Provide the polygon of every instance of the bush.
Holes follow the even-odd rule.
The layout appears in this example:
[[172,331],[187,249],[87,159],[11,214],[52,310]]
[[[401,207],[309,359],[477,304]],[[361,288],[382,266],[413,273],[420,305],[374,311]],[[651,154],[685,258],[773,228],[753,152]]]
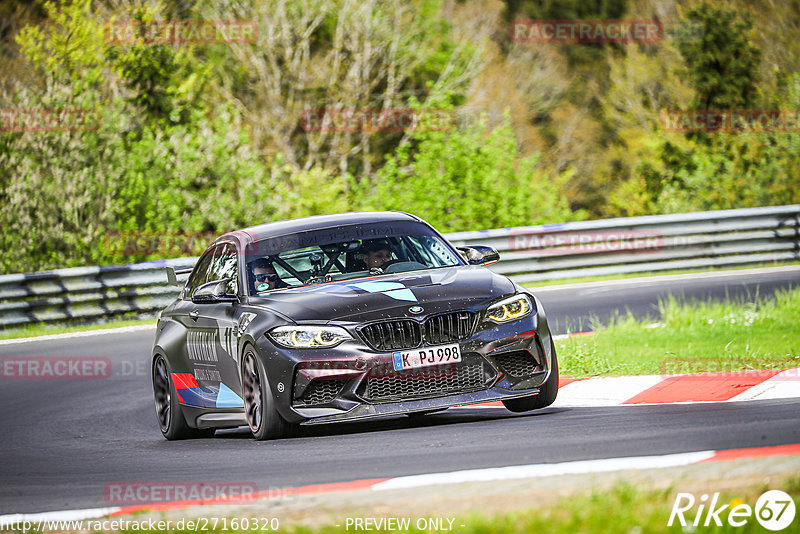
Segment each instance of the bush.
[[[372,193],[366,192],[365,206],[373,209],[410,210],[444,232],[506,227],[569,220],[575,217],[559,190],[566,177],[551,180],[536,169],[538,156],[524,158],[519,155],[515,138],[507,114],[504,123],[490,130],[483,119],[463,126],[455,126],[451,129],[433,129],[422,123],[395,152],[387,158],[385,166],[378,172],[379,180]],[[439,100],[432,107],[452,110],[445,100]]]

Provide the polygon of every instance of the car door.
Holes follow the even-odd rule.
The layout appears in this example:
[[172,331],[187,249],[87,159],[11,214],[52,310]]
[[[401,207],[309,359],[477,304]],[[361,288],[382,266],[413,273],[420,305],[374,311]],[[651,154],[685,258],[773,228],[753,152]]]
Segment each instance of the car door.
[[228,279],[226,294],[236,298],[239,293],[238,261],[235,244],[227,242],[223,242],[216,245],[210,255],[207,271],[204,278],[198,272],[198,278],[194,280],[194,273],[187,286],[187,298],[183,300],[187,308],[185,323],[186,329],[186,357],[197,385],[195,402],[191,404],[212,408],[243,408],[238,372],[236,326],[235,317],[238,299],[213,302],[192,302],[191,293],[204,283]]

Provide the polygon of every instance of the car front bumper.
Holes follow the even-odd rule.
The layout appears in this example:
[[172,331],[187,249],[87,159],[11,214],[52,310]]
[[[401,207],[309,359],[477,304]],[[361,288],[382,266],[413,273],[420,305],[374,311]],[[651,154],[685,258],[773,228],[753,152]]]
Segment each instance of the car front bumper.
[[504,325],[480,325],[471,337],[459,343],[463,361],[459,364],[420,368],[401,377],[394,374],[391,352],[374,350],[356,338],[329,349],[285,349],[273,343],[264,335],[258,342],[278,411],[284,419],[293,423],[312,424],[361,420],[370,418],[444,409],[450,407],[511,399],[536,395],[550,373],[552,357],[550,334],[544,315],[535,314]]

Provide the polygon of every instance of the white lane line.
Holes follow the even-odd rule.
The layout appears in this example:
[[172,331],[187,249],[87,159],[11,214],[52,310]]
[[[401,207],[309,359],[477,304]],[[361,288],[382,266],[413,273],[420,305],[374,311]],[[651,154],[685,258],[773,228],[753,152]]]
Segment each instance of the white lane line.
[[745,277],[757,274],[767,274],[785,272],[800,272],[800,266],[793,265],[776,267],[747,269],[731,271],[718,271],[669,275],[660,275],[632,278],[568,284],[561,284],[528,288],[528,290],[534,293],[554,291],[627,285],[653,285],[671,281],[692,280],[711,278]]
[[109,507],[105,508],[99,508],[49,512],[26,514],[12,514],[0,516],[0,527],[10,526],[27,521],[32,523],[36,523],[50,521],[77,521],[87,519],[99,518],[119,511],[122,508],[116,507]]
[[99,335],[118,334],[151,330],[155,330],[156,324],[146,324],[144,325],[137,325],[114,328],[64,333],[12,339],[0,340],[0,346],[43,341],[61,340],[66,339],[86,337]]
[[629,457],[567,462],[551,464],[536,464],[483,469],[464,470],[451,472],[399,477],[372,485],[373,490],[405,489],[424,486],[517,479],[575,474],[597,473],[624,470],[653,469],[689,465],[713,457],[716,451],[699,451],[701,452],[684,453],[656,456]]

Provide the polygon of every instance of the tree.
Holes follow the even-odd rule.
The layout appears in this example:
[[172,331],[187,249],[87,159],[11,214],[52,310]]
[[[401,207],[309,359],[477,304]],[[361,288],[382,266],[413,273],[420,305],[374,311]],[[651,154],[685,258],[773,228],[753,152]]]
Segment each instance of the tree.
[[696,92],[694,109],[737,109],[748,108],[756,103],[761,50],[752,43],[749,35],[752,29],[752,22],[749,16],[734,9],[720,8],[705,2],[698,7],[688,11],[687,18],[702,28],[701,39],[680,40],[678,47],[686,63],[691,82]]
[[[365,191],[366,207],[374,209],[411,210],[442,231],[458,231],[526,225],[574,218],[558,188],[569,177],[563,176],[551,181],[536,168],[538,156],[521,158],[507,115],[504,122],[494,129],[488,129],[484,118],[463,126],[445,130],[428,128],[423,122],[386,162],[379,172],[379,179],[373,194]],[[438,100],[440,108],[449,108],[442,100]]]
[[266,155],[280,154],[286,163],[296,169],[321,168],[339,175],[351,174],[359,181],[372,179],[375,168],[402,140],[404,133],[333,129],[305,131],[303,118],[307,112],[322,110],[360,110],[406,108],[410,96],[422,101],[435,90],[462,94],[481,63],[480,49],[473,44],[481,35],[465,38],[455,35],[450,22],[439,16],[442,0],[316,0],[297,2],[293,0],[245,1],[233,4],[207,0],[198,6],[198,13],[206,19],[256,20],[259,31],[255,42],[236,45],[213,52],[220,86],[227,100],[239,103],[255,144]]
[[[0,246],[2,271],[27,271],[92,263],[125,262],[160,257],[159,253],[124,256],[103,247],[107,235],[119,232],[182,234],[200,232],[219,233],[272,218],[277,205],[271,176],[252,149],[232,105],[210,106],[201,98],[208,77],[203,75],[204,65],[193,61],[191,50],[138,42],[119,50],[104,39],[104,22],[88,0],[76,0],[59,6],[47,2],[48,24],[25,28],[18,37],[22,52],[39,79],[36,87],[30,88],[18,82],[12,94],[3,94],[0,99],[15,108],[60,110],[75,109],[100,117],[96,128],[74,128],[53,132],[28,131],[0,133]],[[147,22],[160,14],[151,9],[131,13]]]

